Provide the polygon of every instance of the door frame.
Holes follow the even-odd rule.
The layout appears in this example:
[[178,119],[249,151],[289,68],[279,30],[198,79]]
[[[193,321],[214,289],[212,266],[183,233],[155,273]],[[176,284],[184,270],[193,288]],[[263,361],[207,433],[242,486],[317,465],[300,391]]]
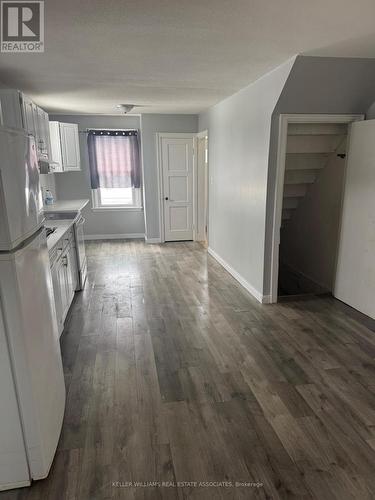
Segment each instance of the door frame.
[[280,114],[279,121],[275,184],[273,196],[273,215],[271,223],[272,225],[272,243],[270,267],[271,267],[269,288],[270,292],[270,303],[277,303],[278,299],[279,249],[282,212],[283,195],[287,141],[288,124],[293,123],[326,123],[349,124],[355,121],[359,121],[364,120],[364,114]]
[[[194,151],[197,152],[197,147],[198,139],[207,138],[207,165],[205,173],[206,191],[206,208],[205,206],[206,212],[206,222],[207,226],[206,233],[206,241],[207,247],[209,244],[209,154],[208,150],[209,138],[208,130],[206,129],[196,134],[195,139]],[[196,206],[196,214],[195,227],[198,228],[198,185],[195,185],[197,194],[195,202]],[[198,182],[198,152],[195,156],[197,161],[195,163],[196,167],[196,182]],[[193,234],[196,236],[196,233]]]
[[192,192],[193,200],[193,241],[195,241],[196,231],[196,183],[196,156],[195,152],[196,148],[196,133],[168,133],[156,133],[157,166],[157,179],[159,203],[159,226],[160,242],[165,243],[164,207],[164,193],[162,165],[162,139],[167,138],[189,138],[193,139],[193,194]]

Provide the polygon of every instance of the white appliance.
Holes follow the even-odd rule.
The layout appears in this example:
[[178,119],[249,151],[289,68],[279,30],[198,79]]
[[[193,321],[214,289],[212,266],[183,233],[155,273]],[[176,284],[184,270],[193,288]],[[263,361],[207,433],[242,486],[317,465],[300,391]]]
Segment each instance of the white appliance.
[[65,404],[65,389],[46,239],[43,224],[42,200],[34,138],[22,132],[11,131],[0,127],[0,490],[30,485],[31,480],[47,477],[55,453],[61,429]]

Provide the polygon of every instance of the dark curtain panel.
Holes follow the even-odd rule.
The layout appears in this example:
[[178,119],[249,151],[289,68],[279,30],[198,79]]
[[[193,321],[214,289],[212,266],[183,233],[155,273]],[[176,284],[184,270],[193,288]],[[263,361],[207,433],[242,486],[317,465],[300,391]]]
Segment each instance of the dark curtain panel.
[[93,130],[88,132],[88,143],[89,163],[92,189],[103,188],[127,188],[129,187],[140,188],[141,182],[141,174],[138,135],[138,131],[117,131]]

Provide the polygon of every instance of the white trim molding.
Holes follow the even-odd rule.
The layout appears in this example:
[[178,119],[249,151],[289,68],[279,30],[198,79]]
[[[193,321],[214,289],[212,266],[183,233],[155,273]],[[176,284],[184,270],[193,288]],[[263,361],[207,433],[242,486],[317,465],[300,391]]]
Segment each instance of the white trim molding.
[[106,213],[109,212],[143,212],[143,208],[141,207],[103,207],[103,206],[99,208],[91,208],[92,211],[97,213],[98,212]]
[[144,239],[145,235],[142,233],[127,233],[123,234],[117,233],[115,234],[101,234],[85,235],[85,240],[89,241],[94,240],[108,240],[127,239]]
[[248,292],[258,301],[263,304],[269,303],[270,299],[270,296],[265,296],[257,290],[234,269],[219,255],[210,247],[208,247],[208,253],[228,272],[245,288],[247,292]]
[[162,242],[160,237],[155,238],[151,238],[145,237],[145,242],[148,244],[155,244],[160,243]]
[[[207,129],[197,133],[194,142],[194,172],[195,176],[194,181],[195,194],[194,201],[195,212],[194,219],[194,241],[205,241],[209,246],[209,233],[208,229],[209,223],[209,189],[210,185],[209,178],[209,167],[208,144],[209,138]],[[200,192],[199,187],[199,169],[202,166],[198,164],[198,139],[206,139],[207,151],[207,161],[204,162],[205,173],[204,174],[206,186],[204,194],[205,198],[204,202],[205,208],[204,219],[206,223],[202,234],[200,234],[200,229],[198,224],[200,200],[199,195]]]
[[287,142],[288,123],[344,123],[349,124],[355,121],[364,120],[364,115],[358,114],[280,114],[279,123],[276,166],[276,173],[275,186],[273,196],[273,215],[271,223],[272,225],[272,243],[271,262],[265,264],[270,266],[270,281],[269,285],[270,289],[269,303],[276,303],[278,299],[279,250],[281,220],[282,216],[283,192],[284,185],[285,165]]

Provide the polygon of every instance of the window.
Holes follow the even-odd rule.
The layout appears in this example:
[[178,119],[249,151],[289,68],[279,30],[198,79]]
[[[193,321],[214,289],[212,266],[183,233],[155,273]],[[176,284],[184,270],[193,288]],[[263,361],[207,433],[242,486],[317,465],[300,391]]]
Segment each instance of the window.
[[138,130],[90,130],[88,136],[89,165],[94,209],[112,210],[125,209],[138,209],[142,207],[140,162],[139,155]]
[[94,208],[109,209],[134,208],[142,208],[142,197],[140,188],[99,188],[92,191],[93,195],[93,204]]

